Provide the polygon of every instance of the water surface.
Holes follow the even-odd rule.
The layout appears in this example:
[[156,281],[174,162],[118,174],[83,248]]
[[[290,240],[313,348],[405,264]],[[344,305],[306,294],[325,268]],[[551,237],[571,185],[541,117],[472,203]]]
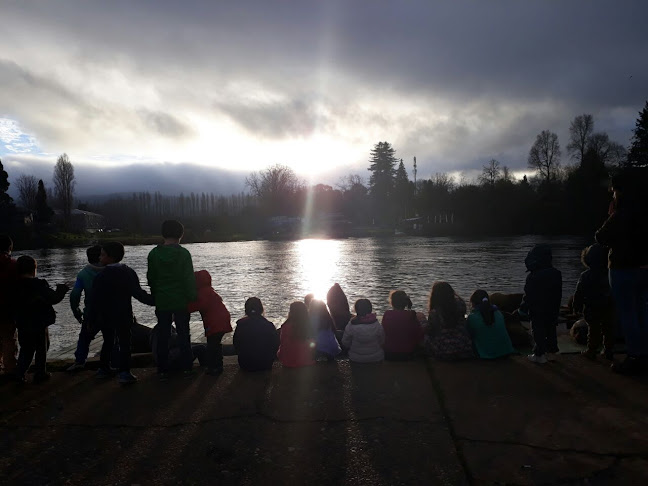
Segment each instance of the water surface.
[[[403,289],[409,294],[416,310],[424,310],[432,283],[436,280],[447,280],[465,300],[477,287],[492,292],[522,292],[525,278],[524,256],[535,243],[548,243],[553,247],[554,264],[563,274],[563,301],[574,291],[578,276],[582,270],[578,255],[588,241],[572,237],[549,238],[525,236],[481,239],[406,237],[284,241],[263,241],[189,244],[185,247],[192,253],[195,269],[207,269],[212,276],[213,286],[222,297],[234,320],[243,316],[243,306],[247,297],[258,296],[263,301],[267,317],[279,327],[285,319],[290,303],[313,291],[318,298],[324,298],[329,287],[336,281],[343,287],[351,303],[362,297],[369,298],[380,315],[388,308],[387,297],[390,289]],[[45,254],[38,251],[15,252],[14,256],[29,254],[38,260],[38,274],[52,285],[61,282],[73,282],[78,272],[87,262],[84,248],[48,250]],[[67,298],[55,307],[58,314],[57,324],[50,327],[51,349],[58,350],[76,343],[79,325],[73,317]],[[127,246],[124,262],[136,271],[144,288],[148,289],[146,282],[147,254],[154,246]],[[156,323],[153,308],[134,301],[135,314],[141,323],[152,326]],[[192,315],[192,322],[201,320],[198,313]]]

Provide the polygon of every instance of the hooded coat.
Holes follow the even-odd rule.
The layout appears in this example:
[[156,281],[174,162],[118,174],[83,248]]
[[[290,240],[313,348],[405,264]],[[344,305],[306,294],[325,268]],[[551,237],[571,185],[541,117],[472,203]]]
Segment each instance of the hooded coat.
[[104,267],[99,265],[87,264],[77,275],[75,283],[70,295],[70,305],[75,317],[80,310],[79,309],[82,291],[84,293],[84,305],[86,309],[92,300],[92,289],[94,279]]
[[385,337],[383,328],[376,318],[375,314],[371,313],[364,316],[353,318],[345,328],[341,343],[348,349],[348,356],[351,361],[365,363],[382,361],[384,357],[383,345]]
[[561,272],[552,266],[552,255],[551,248],[545,244],[539,244],[532,248],[525,259],[525,264],[529,273],[526,280],[523,299],[520,305],[520,313],[528,315],[531,320],[541,320],[547,322],[557,322],[559,314],[562,296],[562,279]]
[[188,308],[188,312],[200,312],[205,332],[205,336],[207,337],[220,333],[227,333],[232,331],[231,320],[231,316],[219,294],[212,287],[212,281],[211,276],[207,270],[195,271],[195,279],[197,291],[197,300],[189,303]]

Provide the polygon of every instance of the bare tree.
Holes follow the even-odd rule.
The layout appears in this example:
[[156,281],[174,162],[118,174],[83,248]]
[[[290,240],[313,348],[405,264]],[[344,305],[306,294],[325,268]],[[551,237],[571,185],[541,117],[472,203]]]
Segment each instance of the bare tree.
[[540,134],[538,134],[536,140],[530,150],[528,158],[528,166],[537,171],[539,177],[545,182],[549,182],[558,178],[560,174],[560,160],[561,154],[560,145],[556,134],[547,130],[543,130]]
[[289,201],[293,197],[306,186],[304,181],[298,177],[292,169],[286,166],[280,164],[276,164],[260,172],[253,172],[246,178],[245,183],[250,189],[253,195],[257,197],[259,201],[271,211],[277,214],[288,209]]
[[610,140],[608,134],[604,132],[600,132],[592,135],[589,139],[587,147],[587,151],[592,153],[598,160],[605,164],[619,165],[626,157],[627,153],[624,147],[616,142]]
[[74,173],[74,167],[65,153],[58,157],[54,170],[53,180],[55,188],[55,196],[63,210],[65,225],[69,228],[71,213],[74,197],[75,178]]
[[594,124],[593,116],[590,114],[584,114],[574,118],[569,129],[570,137],[570,141],[567,146],[567,150],[572,159],[576,159],[582,164],[588,144],[593,132]]
[[499,179],[501,174],[500,164],[496,159],[491,159],[487,165],[483,166],[482,173],[478,178],[480,184],[489,186],[494,188],[495,182]]
[[22,174],[18,177],[15,183],[19,194],[19,198],[23,206],[28,209],[32,210],[36,210],[36,203],[38,188],[38,181],[35,176]]
[[345,176],[341,176],[335,187],[343,192],[346,192],[350,190],[354,187],[359,185],[364,187],[364,180],[360,175],[356,174],[350,174]]

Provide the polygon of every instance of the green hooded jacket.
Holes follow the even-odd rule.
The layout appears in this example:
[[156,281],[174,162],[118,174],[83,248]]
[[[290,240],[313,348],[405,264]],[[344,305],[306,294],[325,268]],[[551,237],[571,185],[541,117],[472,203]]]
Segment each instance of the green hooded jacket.
[[188,250],[177,244],[160,245],[149,252],[148,259],[148,265],[147,278],[150,289],[155,301],[156,310],[165,311],[172,311],[187,310],[188,303],[197,300],[197,292],[191,255]]

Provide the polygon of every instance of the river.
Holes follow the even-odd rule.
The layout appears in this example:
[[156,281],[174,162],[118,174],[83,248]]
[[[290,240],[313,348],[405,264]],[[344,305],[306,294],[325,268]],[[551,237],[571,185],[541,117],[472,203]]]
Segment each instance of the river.
[[[554,265],[563,273],[563,302],[573,292],[579,275],[583,270],[580,261],[580,252],[588,242],[583,238],[522,236],[480,239],[441,237],[428,238],[423,237],[362,238],[285,241],[261,241],[189,244],[185,247],[192,253],[195,270],[206,269],[212,274],[213,286],[222,297],[234,320],[242,317],[245,299],[257,295],[264,304],[266,317],[279,327],[286,316],[290,303],[311,292],[323,300],[331,284],[338,282],[346,293],[351,304],[360,297],[370,298],[378,315],[388,309],[387,297],[390,289],[403,289],[410,295],[416,310],[424,311],[432,282],[446,279],[466,301],[475,289],[482,288],[490,292],[522,292],[525,278],[524,256],[535,243],[548,243],[553,247]],[[33,256],[38,261],[38,276],[47,280],[51,286],[60,282],[73,283],[76,275],[87,262],[84,248],[14,252],[14,258],[24,253]],[[73,317],[67,296],[56,308],[58,316],[56,324],[50,327],[51,350],[58,350],[76,344],[79,325]],[[127,246],[124,262],[136,271],[143,287],[148,289],[146,282],[147,254],[154,246]],[[154,310],[134,300],[134,309],[139,322],[151,326],[155,324]],[[201,319],[198,313],[192,315],[192,322]]]

